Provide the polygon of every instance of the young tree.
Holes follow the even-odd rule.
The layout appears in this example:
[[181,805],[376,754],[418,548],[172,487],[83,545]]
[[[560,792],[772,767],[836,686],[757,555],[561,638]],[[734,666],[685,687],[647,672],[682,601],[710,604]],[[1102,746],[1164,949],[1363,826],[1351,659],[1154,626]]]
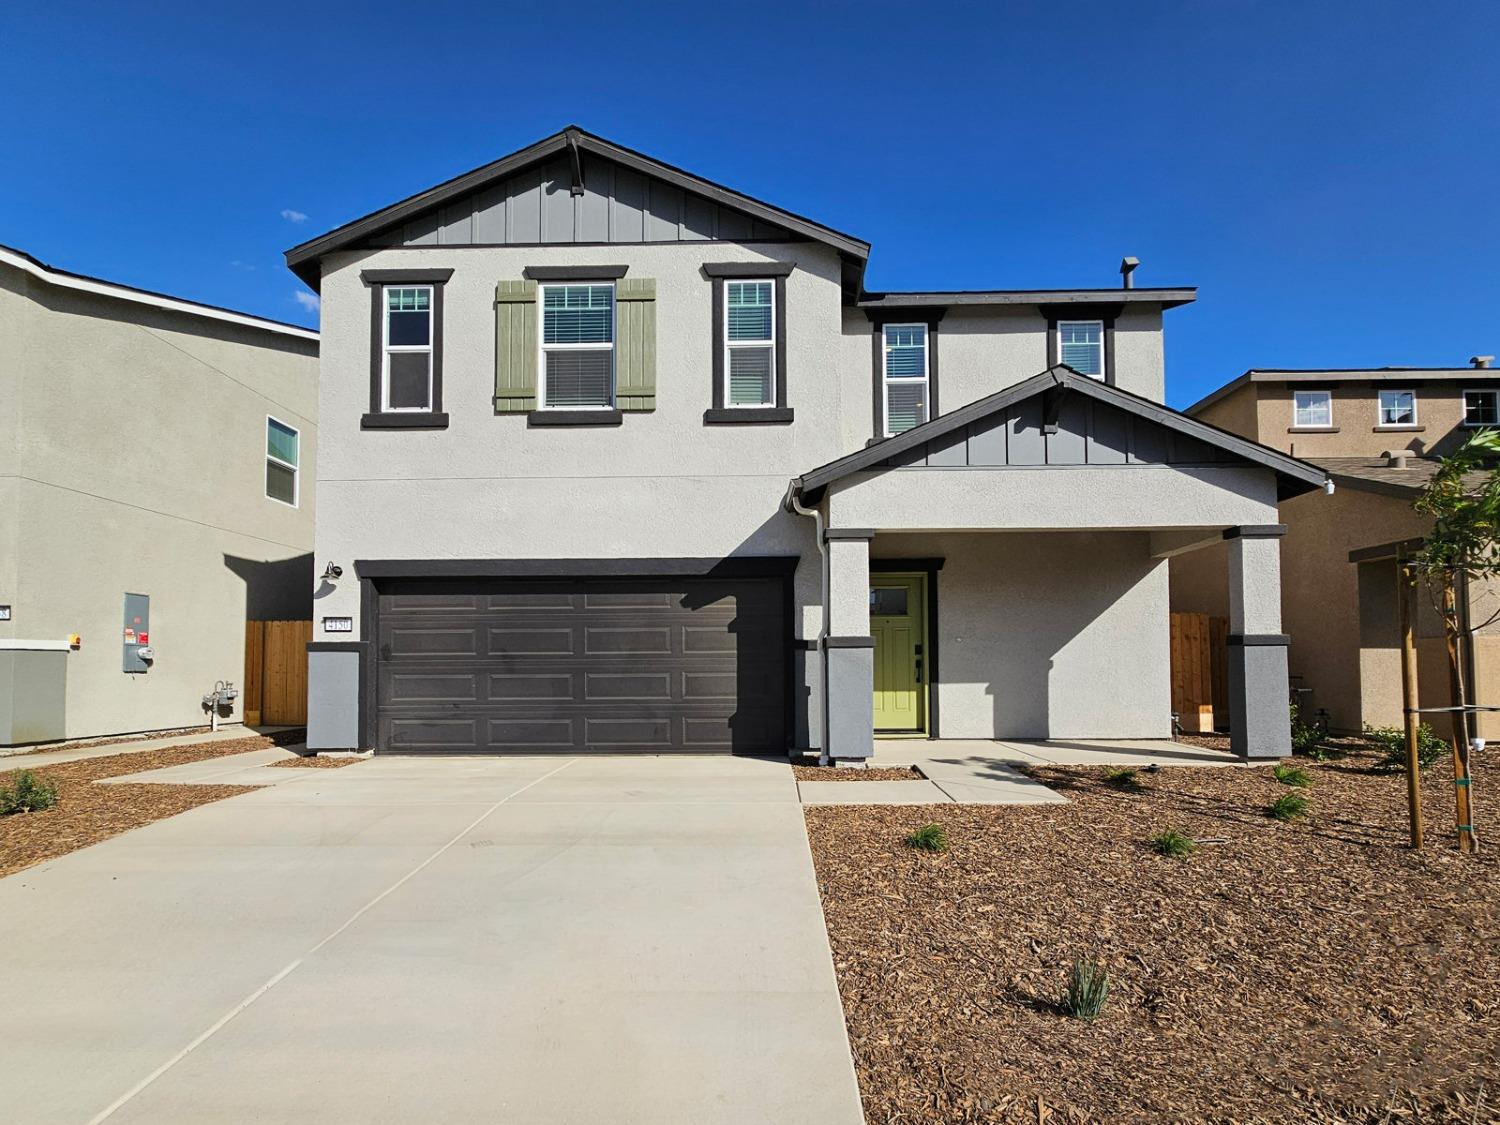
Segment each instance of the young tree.
[[1478,625],[1464,620],[1459,590],[1466,591],[1470,582],[1500,577],[1500,469],[1494,462],[1500,455],[1500,431],[1482,429],[1439,463],[1439,467],[1414,504],[1416,510],[1433,518],[1433,527],[1420,550],[1410,558],[1413,575],[1426,586],[1443,621],[1450,676],[1453,723],[1453,748],[1459,845],[1462,851],[1476,851],[1479,845],[1473,822],[1469,763],[1470,731],[1462,639],[1500,617],[1500,610]]

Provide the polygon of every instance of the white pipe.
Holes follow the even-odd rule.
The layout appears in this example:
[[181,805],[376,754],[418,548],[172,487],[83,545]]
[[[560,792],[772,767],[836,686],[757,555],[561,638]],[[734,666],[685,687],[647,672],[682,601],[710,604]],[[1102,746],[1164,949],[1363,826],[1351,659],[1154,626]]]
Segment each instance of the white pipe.
[[818,641],[818,674],[820,766],[829,764],[827,731],[828,727],[826,639],[829,634],[829,606],[830,572],[828,552],[825,540],[823,515],[819,509],[809,509],[803,506],[797,496],[794,482],[789,486],[786,498],[787,506],[797,514],[812,518],[815,523],[816,543],[820,558],[821,591],[820,595],[821,619]]

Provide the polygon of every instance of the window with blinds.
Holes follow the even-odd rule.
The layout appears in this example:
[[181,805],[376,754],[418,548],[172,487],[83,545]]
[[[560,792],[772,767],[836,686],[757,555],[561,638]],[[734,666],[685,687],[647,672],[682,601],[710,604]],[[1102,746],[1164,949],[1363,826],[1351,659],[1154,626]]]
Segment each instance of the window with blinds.
[[432,411],[432,293],[431,286],[386,286],[385,290],[384,357],[382,387],[382,409],[386,411]]
[[567,409],[612,407],[614,395],[614,288],[612,284],[558,284],[539,287],[542,316],[541,351],[541,397],[544,408]]
[[1073,368],[1078,373],[1099,379],[1104,379],[1104,372],[1103,321],[1059,321],[1058,328],[1059,362]]
[[727,383],[725,405],[731,407],[759,407],[775,405],[775,339],[774,282],[769,280],[728,281],[724,287],[725,308],[724,312]]
[[894,436],[926,421],[928,417],[929,390],[928,329],[925,324],[890,324],[883,327],[884,393],[885,436]]
[[1414,390],[1387,390],[1381,389],[1379,393],[1379,426],[1408,426],[1416,424],[1417,417]]
[[296,507],[298,502],[299,446],[299,431],[268,416],[267,421],[266,461],[266,497]]

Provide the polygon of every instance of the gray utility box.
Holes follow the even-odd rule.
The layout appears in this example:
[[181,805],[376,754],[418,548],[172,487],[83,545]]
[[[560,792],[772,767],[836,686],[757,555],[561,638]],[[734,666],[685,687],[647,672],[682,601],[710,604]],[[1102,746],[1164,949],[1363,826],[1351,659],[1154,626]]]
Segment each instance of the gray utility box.
[[52,649],[0,648],[0,747],[63,739],[65,735],[67,651]]
[[150,625],[149,616],[150,602],[149,595],[126,593],[124,603],[123,654],[123,672],[128,673],[147,673],[150,669]]

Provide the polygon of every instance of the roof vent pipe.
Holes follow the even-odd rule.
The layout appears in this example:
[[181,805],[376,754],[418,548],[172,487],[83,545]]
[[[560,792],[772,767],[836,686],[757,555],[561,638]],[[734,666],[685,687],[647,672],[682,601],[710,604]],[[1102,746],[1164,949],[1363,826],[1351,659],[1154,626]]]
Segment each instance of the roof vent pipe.
[[1387,451],[1384,455],[1387,461],[1387,466],[1394,469],[1403,470],[1408,469],[1408,459],[1410,451],[1405,449]]
[[1122,287],[1126,289],[1134,289],[1133,273],[1140,263],[1138,257],[1128,256],[1122,259],[1120,266],[1120,272],[1122,276]]
[[1471,357],[1470,362],[1473,367],[1477,369],[1485,369],[1491,367],[1496,357],[1492,355],[1478,355]]

